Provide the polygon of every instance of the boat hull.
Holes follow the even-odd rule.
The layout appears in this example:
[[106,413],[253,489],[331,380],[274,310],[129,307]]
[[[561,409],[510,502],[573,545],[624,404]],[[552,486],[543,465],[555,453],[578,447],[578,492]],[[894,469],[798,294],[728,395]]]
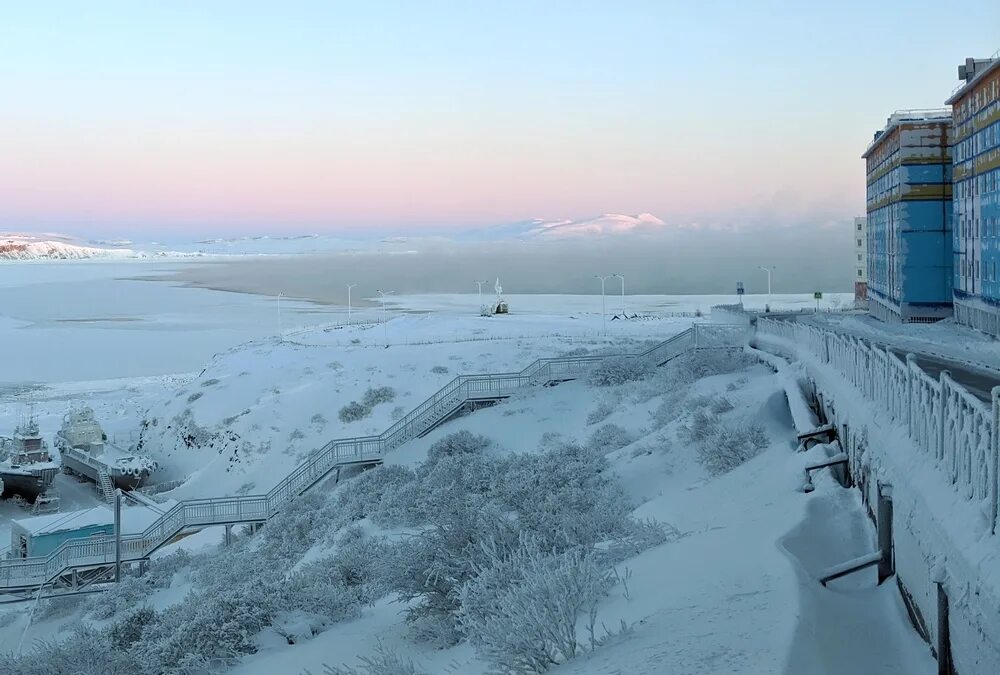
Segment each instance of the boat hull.
[[0,477],[3,481],[3,487],[2,498],[7,498],[18,495],[32,502],[41,494],[47,491],[51,485],[58,470],[55,467],[37,470],[29,470],[22,472],[12,473],[0,469]]
[[[142,471],[137,474],[119,472],[113,469],[107,468],[108,474],[115,487],[126,491],[138,488],[145,482],[149,475],[149,471]],[[63,467],[96,483],[99,483],[99,469],[74,457],[74,453],[64,451],[62,459]]]

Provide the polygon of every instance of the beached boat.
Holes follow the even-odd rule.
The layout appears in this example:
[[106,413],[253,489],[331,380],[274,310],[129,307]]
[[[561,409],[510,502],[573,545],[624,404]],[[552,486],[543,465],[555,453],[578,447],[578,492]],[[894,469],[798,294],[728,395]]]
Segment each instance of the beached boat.
[[69,411],[64,417],[62,426],[56,436],[55,445],[60,451],[64,471],[81,475],[97,483],[102,492],[108,492],[110,486],[131,490],[140,486],[156,468],[156,462],[148,457],[128,452],[108,442],[106,435],[89,407]]
[[59,463],[51,457],[48,445],[40,434],[38,424],[32,417],[15,429],[13,437],[0,439],[0,479],[3,485],[3,498],[18,495],[32,502],[50,487],[59,468]]

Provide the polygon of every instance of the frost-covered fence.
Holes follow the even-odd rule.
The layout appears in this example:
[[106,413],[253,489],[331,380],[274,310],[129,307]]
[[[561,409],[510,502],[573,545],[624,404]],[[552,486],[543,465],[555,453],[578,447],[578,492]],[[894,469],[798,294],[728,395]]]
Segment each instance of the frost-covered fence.
[[886,349],[858,338],[793,322],[760,318],[757,323],[757,334],[785,341],[792,349],[805,349],[822,363],[830,365],[860,391],[864,397],[884,410],[892,421],[905,427],[916,446],[934,460],[947,479],[964,498],[984,502],[995,532],[998,509],[998,461],[1000,457],[1000,386],[993,389],[991,403],[983,402],[943,372],[937,380],[919,368],[911,354],[904,360]]
[[[573,379],[588,372],[596,365],[610,358],[644,360],[655,366],[691,350],[741,347],[746,343],[747,327],[713,324],[695,324],[690,328],[643,352],[573,356],[538,359],[520,372],[464,375],[455,378],[378,436],[334,439],[312,454],[265,495],[231,496],[180,501],[142,532],[121,537],[121,560],[126,561],[142,560],[185,530],[216,525],[264,522],[340,466],[379,462],[385,454],[423,433],[470,401],[495,400],[528,388],[552,382]],[[68,540],[46,557],[0,559],[0,589],[38,588],[57,579],[68,570],[87,566],[98,567],[114,563],[117,551],[113,538]]]

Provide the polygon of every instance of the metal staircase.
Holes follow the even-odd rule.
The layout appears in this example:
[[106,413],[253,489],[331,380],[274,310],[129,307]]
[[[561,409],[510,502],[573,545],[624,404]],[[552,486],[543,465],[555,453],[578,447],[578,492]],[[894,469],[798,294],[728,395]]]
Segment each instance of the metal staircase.
[[104,501],[108,503],[113,503],[115,498],[115,488],[107,471],[102,468],[98,473],[98,478],[97,487]]
[[[186,500],[176,504],[142,533],[122,536],[120,555],[123,562],[141,561],[185,531],[209,526],[266,522],[294,498],[310,489],[336,470],[345,466],[380,464],[386,453],[419,436],[451,417],[466,403],[497,401],[530,387],[574,379],[607,358],[642,359],[660,365],[690,350],[743,347],[747,340],[746,327],[740,325],[696,324],[687,330],[643,352],[538,359],[520,372],[458,376],[379,435],[332,440],[317,451],[265,494]],[[116,563],[116,545],[113,537],[70,540],[45,557],[0,559],[0,594],[25,595],[47,589],[54,593],[71,586],[66,580],[79,577],[83,572],[101,569]]]

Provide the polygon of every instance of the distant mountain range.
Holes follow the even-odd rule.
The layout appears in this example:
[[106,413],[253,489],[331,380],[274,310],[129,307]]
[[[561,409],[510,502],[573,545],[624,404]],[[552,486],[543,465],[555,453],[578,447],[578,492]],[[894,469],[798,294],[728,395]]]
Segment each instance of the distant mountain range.
[[84,241],[65,235],[50,233],[0,233],[0,260],[22,261],[45,260],[180,258],[211,256],[282,255],[333,252],[353,252],[377,249],[392,252],[402,244],[411,244],[424,240],[449,240],[457,242],[480,242],[510,240],[537,240],[582,239],[663,233],[700,228],[690,225],[668,225],[650,212],[635,215],[605,214],[593,218],[553,220],[537,219],[446,234],[397,236],[373,235],[369,238],[348,238],[332,234],[269,235],[203,239],[189,243],[166,246],[153,242],[143,244],[124,239]]

